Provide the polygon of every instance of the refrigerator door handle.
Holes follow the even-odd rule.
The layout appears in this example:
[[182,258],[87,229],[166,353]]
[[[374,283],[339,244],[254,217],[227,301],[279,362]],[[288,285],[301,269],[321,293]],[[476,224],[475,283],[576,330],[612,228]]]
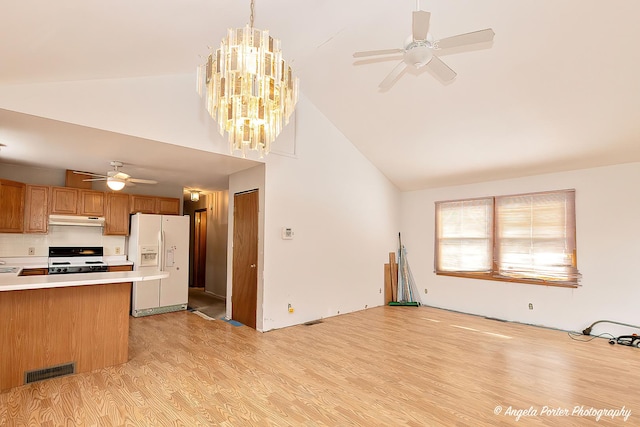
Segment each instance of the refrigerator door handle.
[[166,253],[165,252],[165,246],[166,242],[165,238],[165,234],[164,230],[162,231],[161,232],[161,247],[162,253],[163,255],[161,259],[162,261],[162,271],[164,271],[166,266],[165,267],[166,262],[165,257]]
[[162,231],[158,231],[157,242],[158,240],[158,268],[160,271],[164,271],[163,265],[164,261],[163,246],[163,240]]

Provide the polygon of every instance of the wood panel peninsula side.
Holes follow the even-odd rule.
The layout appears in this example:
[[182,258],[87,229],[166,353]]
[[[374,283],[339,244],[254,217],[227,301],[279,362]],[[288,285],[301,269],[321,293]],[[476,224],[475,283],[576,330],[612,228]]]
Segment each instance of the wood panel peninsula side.
[[0,391],[59,374],[87,372],[128,362],[129,323],[131,288],[133,281],[155,280],[168,277],[168,273],[158,271],[151,274],[131,271],[115,271],[117,272],[35,276],[0,275],[0,359]]

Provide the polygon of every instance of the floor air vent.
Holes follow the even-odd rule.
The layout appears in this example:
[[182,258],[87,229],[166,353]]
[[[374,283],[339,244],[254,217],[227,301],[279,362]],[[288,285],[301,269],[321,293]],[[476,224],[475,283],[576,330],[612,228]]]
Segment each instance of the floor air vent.
[[310,326],[322,323],[322,320],[314,320],[312,321],[310,321],[303,324],[306,326]]
[[48,379],[72,374],[75,373],[75,363],[74,362],[51,367],[25,372],[25,379],[24,384],[27,384]]

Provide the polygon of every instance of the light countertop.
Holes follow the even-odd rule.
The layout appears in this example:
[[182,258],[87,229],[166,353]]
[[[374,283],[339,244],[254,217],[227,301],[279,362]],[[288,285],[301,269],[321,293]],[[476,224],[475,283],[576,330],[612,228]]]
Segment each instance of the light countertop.
[[[156,270],[152,272],[140,271],[109,272],[99,273],[83,273],[29,276],[18,276],[20,269],[19,267],[16,272],[8,273],[0,273],[0,292],[5,291],[12,291],[49,288],[92,285],[128,282],[135,282],[162,279],[168,277],[170,272]],[[3,264],[0,268],[9,266]]]

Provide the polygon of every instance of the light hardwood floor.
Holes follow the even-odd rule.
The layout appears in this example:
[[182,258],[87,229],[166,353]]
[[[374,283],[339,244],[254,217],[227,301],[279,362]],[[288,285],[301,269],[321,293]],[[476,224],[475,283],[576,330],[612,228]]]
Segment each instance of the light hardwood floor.
[[[0,425],[85,426],[97,425],[184,426],[491,426],[514,425],[579,426],[640,425],[640,349],[608,344],[604,338],[582,343],[569,338],[565,332],[497,321],[426,307],[380,307],[330,318],[311,326],[303,325],[262,333],[244,326],[237,327],[219,320],[208,321],[188,311],[130,319],[130,362],[119,366],[18,387],[0,394]],[[569,416],[541,414],[545,407],[563,411],[582,406],[584,411],[624,409],[632,411],[627,420],[602,414],[598,422],[596,413]],[[516,409],[531,411],[516,421]],[[503,410],[498,416],[494,412],[499,405]]]

